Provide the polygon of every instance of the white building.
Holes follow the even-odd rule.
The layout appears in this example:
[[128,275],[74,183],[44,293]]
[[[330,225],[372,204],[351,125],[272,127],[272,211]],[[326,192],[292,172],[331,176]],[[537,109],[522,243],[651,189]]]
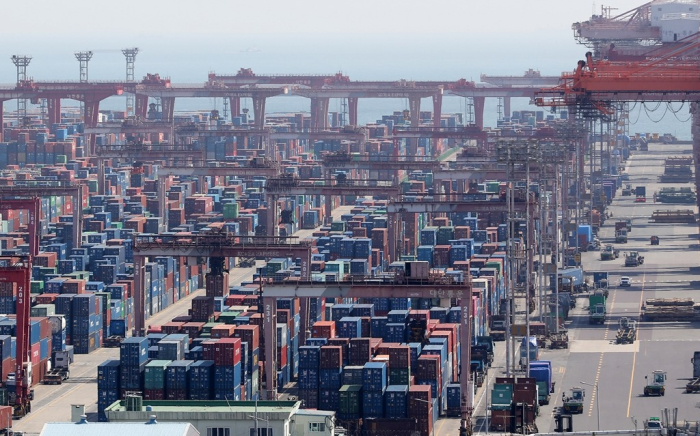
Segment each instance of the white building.
[[165,423],[169,422],[190,423],[204,436],[298,436],[302,435],[327,436],[334,436],[335,424],[334,412],[311,410],[300,410],[300,401],[261,401],[257,402],[249,401],[156,401],[144,400],[142,410],[128,410],[123,402],[116,402],[106,409],[105,413],[110,423],[146,422],[152,414],[157,417],[158,422]]

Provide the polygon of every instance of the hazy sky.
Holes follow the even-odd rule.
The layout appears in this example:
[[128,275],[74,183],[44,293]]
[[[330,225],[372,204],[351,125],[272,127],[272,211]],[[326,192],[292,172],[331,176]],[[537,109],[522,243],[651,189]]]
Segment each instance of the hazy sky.
[[[267,55],[279,55],[288,72],[328,72],[348,69],[347,56],[364,57],[370,66],[351,71],[351,77],[376,76],[399,67],[414,79],[428,70],[434,71],[444,65],[461,66],[473,76],[482,72],[519,73],[532,66],[547,74],[558,74],[564,69],[573,69],[586,50],[573,41],[571,23],[588,19],[594,9],[599,13],[601,4],[577,0],[401,0],[353,0],[342,2],[323,0],[303,0],[297,1],[263,0],[151,1],[35,0],[30,2],[6,1],[3,6],[2,44],[0,48],[0,83],[14,82],[15,72],[9,57],[15,53],[35,56],[29,70],[35,78],[76,79],[78,67],[72,52],[91,49],[96,52],[91,65],[91,77],[120,78],[124,73],[103,66],[114,60],[123,65],[122,54],[107,51],[136,45],[142,50],[137,60],[137,76],[145,68],[188,81],[195,77],[206,79],[206,71],[229,72],[248,65],[241,65],[241,50],[256,47]],[[609,0],[621,12],[640,6],[644,1]],[[195,64],[188,73],[184,66],[187,62]]]

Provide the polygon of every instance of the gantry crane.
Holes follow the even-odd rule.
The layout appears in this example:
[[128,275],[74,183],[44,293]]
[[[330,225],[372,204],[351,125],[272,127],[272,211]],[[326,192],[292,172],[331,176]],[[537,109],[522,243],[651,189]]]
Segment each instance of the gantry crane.
[[[73,236],[75,247],[80,247],[82,243],[82,218],[83,210],[82,203],[83,193],[86,188],[84,185],[68,182],[52,181],[48,182],[42,181],[28,180],[16,181],[15,179],[14,183],[22,183],[16,184],[0,186],[0,197],[3,198],[1,206],[7,204],[11,204],[12,198],[28,198],[54,196],[72,197]],[[38,239],[41,236],[36,231]],[[37,220],[41,218],[38,214]]]
[[388,196],[394,199],[399,193],[399,186],[393,182],[383,181],[375,181],[351,180],[341,177],[334,180],[313,179],[307,180],[301,180],[289,174],[285,174],[277,178],[268,179],[264,188],[269,210],[268,216],[267,231],[276,233],[277,201],[278,197],[305,195],[320,195],[325,196],[324,206],[326,219],[332,216],[332,198],[339,196]]
[[[423,281],[412,282],[404,277],[398,276],[381,280],[355,280],[350,276],[351,280],[343,280],[332,283],[303,280],[287,280],[280,283],[265,283],[263,290],[264,319],[262,324],[267,331],[276,331],[276,307],[275,300],[281,298],[301,298],[303,302],[311,298],[444,298],[457,299],[461,309],[461,324],[459,340],[462,344],[461,349],[460,381],[461,389],[461,417],[460,436],[471,434],[471,420],[473,408],[472,395],[475,386],[471,380],[471,339],[471,313],[472,289],[470,281],[456,283],[444,277],[428,278]],[[267,389],[269,399],[276,399],[276,390],[274,386],[274,378],[268,374]],[[276,356],[274,345],[266,340],[266,356]],[[265,361],[265,365],[274,368],[274,362]]]
[[29,326],[31,301],[30,296],[30,287],[32,263],[34,257],[38,254],[40,237],[38,224],[41,208],[40,199],[35,197],[20,199],[3,199],[0,203],[0,210],[28,210],[29,251],[28,256],[17,259],[9,259],[8,266],[0,267],[0,283],[16,283],[17,289],[16,312],[16,351],[15,374],[15,395],[13,404],[13,416],[22,417],[31,411],[30,391],[32,374],[31,367]]
[[[158,190],[159,212],[167,229],[168,221],[165,181],[169,177],[196,177],[201,179],[206,176],[217,177],[233,177],[250,178],[260,176],[271,177],[275,177],[279,176],[280,169],[278,163],[261,157],[257,157],[248,161],[247,166],[239,166],[235,163],[220,162],[212,161],[192,161],[193,166],[171,165],[162,166],[158,170]],[[203,186],[200,180],[199,187]]]
[[646,60],[626,63],[594,60],[591,52],[586,53],[586,60],[580,60],[574,72],[562,75],[560,85],[555,88],[544,89],[537,93],[535,101],[538,106],[552,107],[567,107],[573,112],[594,109],[604,114],[613,114],[615,102],[691,102],[694,165],[696,189],[700,188],[700,108],[700,80],[700,65],[688,59],[695,59],[700,52],[700,34],[696,33],[682,40],[676,45],[661,48],[651,52]]
[[[296,238],[260,237],[237,236],[223,232],[214,234],[184,235],[149,235],[143,234],[136,237],[134,243],[134,295],[135,321],[134,336],[145,336],[144,291],[144,276],[143,271],[146,257],[157,256],[165,256],[195,258],[208,258],[218,264],[227,257],[261,257],[268,258],[283,257],[300,258],[301,280],[309,280],[311,272],[311,256],[313,248],[310,241],[293,242],[285,242]],[[274,364],[275,348],[275,325],[264,323],[266,355],[265,369],[267,386],[273,387],[276,382],[276,373]],[[305,342],[307,328],[306,323],[308,302],[306,299],[301,306],[301,343]],[[263,314],[265,320],[274,315],[275,302],[265,299]],[[222,294],[227,291],[222,289]]]

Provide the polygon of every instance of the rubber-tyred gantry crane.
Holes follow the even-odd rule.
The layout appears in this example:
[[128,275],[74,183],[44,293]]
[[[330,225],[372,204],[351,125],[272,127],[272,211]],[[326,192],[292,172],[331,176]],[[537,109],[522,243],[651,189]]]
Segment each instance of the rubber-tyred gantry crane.
[[400,187],[396,184],[388,181],[373,181],[338,179],[334,180],[326,179],[319,179],[301,180],[291,175],[283,175],[277,178],[268,179],[264,187],[269,209],[267,228],[268,233],[272,229],[276,234],[277,206],[278,197],[305,195],[325,195],[325,218],[332,217],[332,197],[343,196],[373,196],[382,195],[392,197],[398,196]]
[[[312,245],[310,241],[290,243],[293,238],[235,236],[227,232],[210,234],[206,233],[195,235],[149,235],[143,234],[136,237],[134,243],[134,293],[135,321],[134,336],[145,336],[144,289],[144,267],[146,257],[157,256],[165,256],[195,258],[208,258],[220,264],[222,259],[229,257],[262,257],[266,258],[289,257],[300,260],[301,277],[305,280],[310,280]],[[275,325],[267,322],[262,326],[265,332],[265,354],[268,359],[265,363],[266,382],[268,387],[274,387],[276,382],[276,372],[274,364],[275,348]],[[301,342],[305,342],[307,304],[301,304],[302,334]],[[270,310],[274,311],[274,300],[267,299],[264,304],[265,318]]]
[[40,199],[35,197],[20,199],[3,199],[0,203],[0,210],[28,210],[29,255],[18,260],[10,259],[8,266],[0,267],[0,285],[4,286],[16,284],[17,289],[16,312],[16,359],[15,366],[15,394],[13,406],[13,416],[22,417],[31,411],[30,391],[31,379],[30,335],[29,330],[31,301],[30,300],[30,286],[32,263],[34,257],[38,254],[40,237],[38,224],[40,212]]
[[[414,280],[398,275],[390,279],[376,280],[343,280],[333,283],[308,281],[303,278],[286,280],[280,283],[265,283],[263,290],[264,317],[263,322],[267,331],[275,331],[276,315],[276,307],[275,300],[281,298],[300,298],[304,301],[310,298],[443,298],[458,299],[461,310],[461,323],[459,340],[462,344],[461,349],[460,381],[461,389],[461,418],[460,436],[470,434],[472,426],[473,396],[474,385],[471,379],[471,328],[472,318],[471,314],[472,290],[470,281],[459,283],[444,277],[429,277],[422,280]],[[268,399],[276,399],[276,389],[267,384]],[[266,356],[275,356],[275,353],[266,353]]]

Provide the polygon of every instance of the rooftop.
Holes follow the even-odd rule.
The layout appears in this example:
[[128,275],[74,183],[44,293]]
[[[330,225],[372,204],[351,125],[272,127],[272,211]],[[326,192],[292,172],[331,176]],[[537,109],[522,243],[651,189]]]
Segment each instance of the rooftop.
[[[143,400],[143,407],[142,412],[147,413],[159,414],[156,412],[191,412],[195,413],[210,412],[227,413],[225,412],[242,413],[254,413],[256,409],[256,402],[252,401],[169,401]],[[257,401],[257,413],[273,413],[278,412],[290,413],[299,408],[300,401]],[[114,403],[106,409],[106,412],[127,412],[124,400]],[[147,411],[145,406],[150,406],[151,410]]]
[[131,436],[199,436],[200,434],[192,424],[188,423],[174,423],[172,422],[162,423],[73,423],[55,422],[55,423],[45,423],[41,432],[41,436],[110,436],[128,434]]

